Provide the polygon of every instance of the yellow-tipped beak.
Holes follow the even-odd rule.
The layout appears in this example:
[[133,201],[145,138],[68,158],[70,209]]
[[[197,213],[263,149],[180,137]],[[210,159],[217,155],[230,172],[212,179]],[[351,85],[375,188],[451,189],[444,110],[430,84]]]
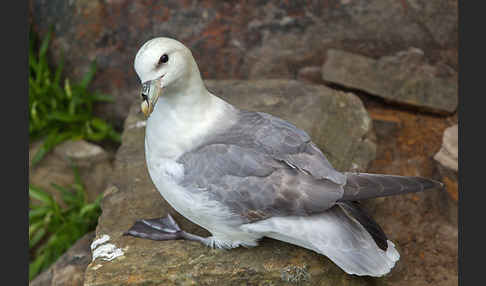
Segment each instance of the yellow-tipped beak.
[[162,91],[160,79],[158,79],[156,80],[149,81],[144,83],[142,87],[141,97],[142,97],[141,109],[147,119],[153,111],[156,103]]

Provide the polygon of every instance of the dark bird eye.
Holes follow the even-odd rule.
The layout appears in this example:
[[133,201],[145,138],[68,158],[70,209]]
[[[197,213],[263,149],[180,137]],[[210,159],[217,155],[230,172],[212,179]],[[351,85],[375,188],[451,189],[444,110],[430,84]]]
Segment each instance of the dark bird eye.
[[161,56],[159,60],[159,64],[168,62],[169,58],[167,54],[165,54]]

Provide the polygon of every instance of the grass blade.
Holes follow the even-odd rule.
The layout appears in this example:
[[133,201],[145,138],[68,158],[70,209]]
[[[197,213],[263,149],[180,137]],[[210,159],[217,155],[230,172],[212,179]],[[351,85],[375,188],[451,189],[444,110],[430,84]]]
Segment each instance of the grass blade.
[[97,67],[96,63],[97,62],[93,61],[90,66],[90,67],[89,71],[85,74],[80,84],[80,85],[84,90],[92,80],[96,71]]
[[60,83],[61,75],[64,65],[64,54],[61,50],[61,54],[60,61],[56,69],[55,76],[54,74],[54,79],[52,83],[53,86],[58,86]]
[[45,255],[40,255],[36,257],[32,263],[29,263],[29,280],[32,280],[40,271],[42,266],[43,266],[45,258]]
[[29,249],[30,249],[37,245],[37,244],[46,234],[46,229],[44,228],[39,228],[38,231],[36,231],[32,238],[33,239],[29,239]]
[[51,195],[48,193],[44,191],[29,184],[29,197],[33,199],[35,199],[44,203],[47,205],[51,205],[53,203],[53,199]]
[[83,197],[81,197],[76,193],[71,191],[66,188],[60,186],[54,183],[50,184],[57,190],[61,193],[61,195],[63,202],[67,205],[77,205],[83,202]]
[[50,39],[52,34],[52,29],[49,29],[49,30],[43,40],[39,50],[39,58],[43,58],[46,55],[49,44]]
[[37,207],[37,206],[30,210],[29,211],[29,224],[33,223],[37,219],[47,214],[50,210],[50,208],[46,207]]

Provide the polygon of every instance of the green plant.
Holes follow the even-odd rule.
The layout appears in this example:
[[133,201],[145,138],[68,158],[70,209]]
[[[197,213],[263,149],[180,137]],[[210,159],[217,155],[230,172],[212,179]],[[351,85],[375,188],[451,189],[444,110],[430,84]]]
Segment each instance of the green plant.
[[47,60],[47,52],[51,35],[50,30],[37,49],[35,35],[31,30],[29,44],[29,134],[32,141],[44,137],[44,143],[35,155],[32,161],[34,167],[53,147],[68,139],[85,139],[93,141],[99,141],[107,139],[120,143],[122,137],[105,121],[93,115],[93,106],[95,102],[113,101],[110,96],[96,92],[90,92],[87,88],[94,76],[96,69],[96,63],[92,62],[90,69],[84,76],[80,83],[71,84],[68,78],[63,81],[65,85],[61,86],[61,75],[63,68],[63,60],[57,67],[54,73],[50,70]]
[[[29,185],[30,208],[29,215],[29,250],[33,256],[29,265],[29,280],[33,279],[37,274],[48,267],[72,245],[87,232],[92,230],[96,227],[98,218],[101,213],[100,203],[101,195],[92,203],[88,202],[85,188],[82,183],[76,167],[72,165],[75,179],[75,183],[68,187],[62,187],[56,184],[52,184],[55,189],[60,192],[61,198],[66,207],[61,207],[54,199],[52,195],[39,188]],[[33,200],[39,203],[34,204]]]

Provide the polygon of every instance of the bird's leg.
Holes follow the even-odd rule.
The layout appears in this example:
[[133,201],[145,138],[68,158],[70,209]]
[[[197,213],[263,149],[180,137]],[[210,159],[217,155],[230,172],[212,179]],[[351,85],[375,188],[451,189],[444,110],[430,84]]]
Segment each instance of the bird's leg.
[[135,223],[124,235],[130,235],[136,237],[143,238],[160,241],[165,240],[170,240],[183,239],[195,241],[208,245],[208,238],[204,238],[193,234],[188,233],[180,229],[178,225],[170,215],[169,213],[168,216],[164,218],[151,219],[147,219],[137,220]]

